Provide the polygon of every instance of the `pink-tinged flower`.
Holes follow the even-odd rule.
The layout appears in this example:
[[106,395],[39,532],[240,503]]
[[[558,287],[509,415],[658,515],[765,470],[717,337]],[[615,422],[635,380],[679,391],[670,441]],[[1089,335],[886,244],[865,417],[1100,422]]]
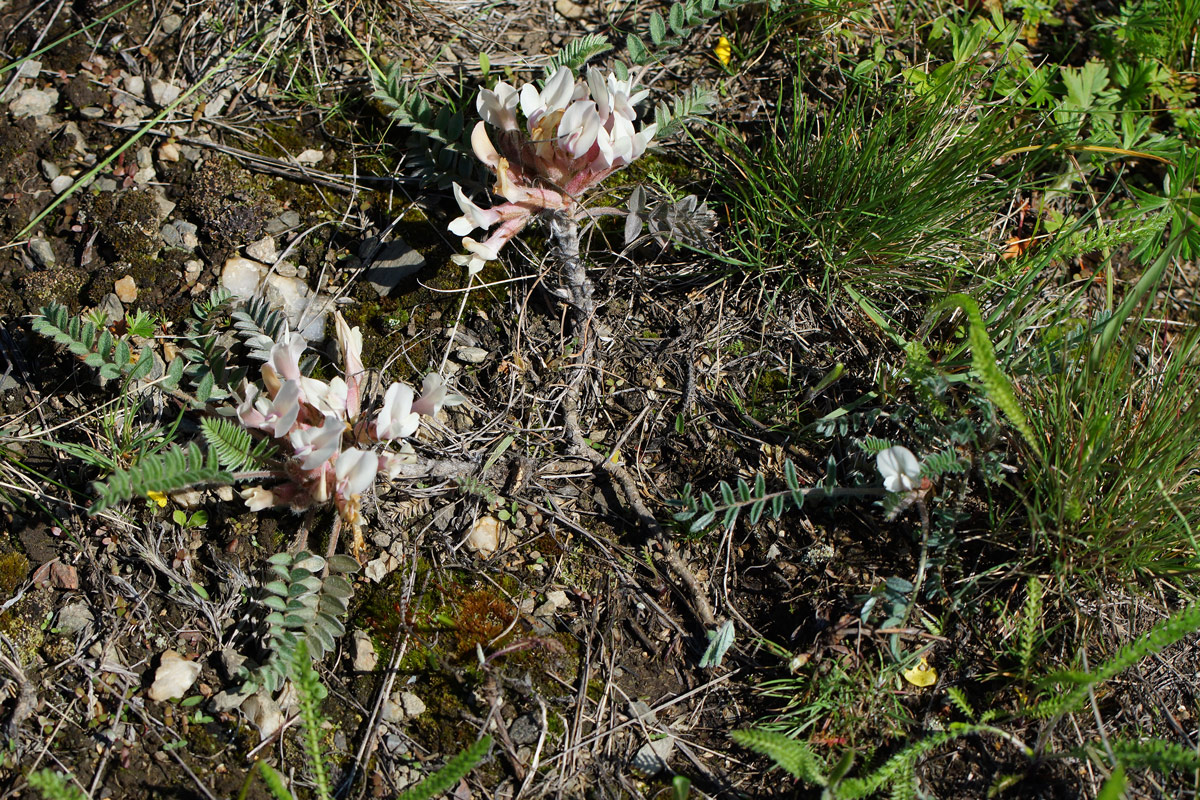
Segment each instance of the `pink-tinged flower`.
[[266,416],[270,409],[270,401],[260,395],[258,387],[253,384],[247,384],[245,388],[246,395],[244,400],[237,406],[236,413],[239,420],[244,427],[266,430],[273,429],[273,425],[268,426]]
[[270,352],[269,365],[282,381],[295,380],[300,377],[299,360],[306,347],[306,343],[302,335],[298,333],[288,335],[285,322],[284,334],[281,341],[273,346]]
[[239,493],[250,511],[258,512],[277,505],[277,499],[273,492],[267,489],[260,487],[252,487],[242,491]]
[[312,470],[317,468],[339,451],[343,434],[346,430],[346,423],[335,414],[326,414],[320,427],[310,426],[300,427],[290,433],[289,438],[296,456],[301,459],[301,469]]
[[497,83],[494,90],[481,89],[477,101],[477,111],[485,122],[504,131],[517,129],[515,110],[519,99],[518,90],[502,81]]
[[432,373],[424,377],[421,396],[412,405],[412,411],[430,417],[435,417],[439,413],[443,406],[453,406],[462,403],[464,399],[460,395],[450,393],[447,385],[442,377],[436,373]]
[[414,434],[419,426],[419,415],[412,410],[414,395],[413,389],[405,384],[397,382],[391,385],[385,394],[384,401],[375,422],[375,438],[381,441],[389,441],[406,438]]
[[480,120],[472,130],[471,142],[473,152],[480,161],[493,170],[497,168],[500,160],[499,154],[488,136],[485,123]]
[[502,219],[500,213],[494,209],[483,209],[473,203],[464,193],[458,183],[454,182],[452,187],[455,198],[463,214],[451,222],[448,227],[451,232],[459,236],[465,236],[470,233],[476,228],[490,228]]
[[884,479],[884,488],[890,492],[905,492],[914,490],[921,485],[921,464],[911,451],[902,446],[893,446],[881,451],[877,455],[877,467]]
[[476,274],[482,270],[487,262],[498,258],[498,248],[477,241],[469,237],[464,237],[462,241],[464,246],[468,251],[470,255],[452,255],[452,261],[462,266],[466,266],[470,275]]
[[561,116],[557,132],[562,147],[575,158],[583,157],[596,141],[601,128],[601,118],[597,111],[597,103],[592,100],[577,100]]
[[390,480],[396,478],[407,465],[417,464],[418,458],[410,442],[404,441],[397,451],[380,454],[379,471]]
[[357,417],[361,409],[360,383],[365,370],[361,358],[363,344],[361,329],[357,327],[351,328],[339,312],[335,312],[334,317],[337,337],[342,356],[345,379],[345,389],[343,407],[348,418]]
[[373,452],[350,448],[339,454],[334,466],[337,483],[337,494],[344,498],[352,498],[363,493],[373,485],[379,468],[379,456]]
[[282,438],[295,424],[301,409],[301,388],[298,380],[287,380],[282,385],[272,401],[266,416],[266,423],[276,438]]
[[567,66],[561,66],[547,82],[540,93],[533,84],[525,84],[520,93],[520,107],[529,124],[531,133],[542,117],[564,108],[571,100],[575,90],[573,73]]
[[327,383],[313,378],[301,377],[300,382],[302,395],[306,403],[314,407],[323,414],[330,413],[335,414],[341,418],[353,418],[357,413],[350,414],[348,410],[348,387],[346,382],[338,376],[333,378]]

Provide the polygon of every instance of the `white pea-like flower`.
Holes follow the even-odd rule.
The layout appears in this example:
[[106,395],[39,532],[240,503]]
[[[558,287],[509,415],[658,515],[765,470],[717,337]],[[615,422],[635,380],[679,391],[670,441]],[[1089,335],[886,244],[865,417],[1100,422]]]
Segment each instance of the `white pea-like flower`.
[[890,492],[902,492],[911,491],[921,486],[921,466],[919,461],[910,450],[902,446],[893,446],[879,452],[876,460],[878,469],[884,479],[884,488]]
[[419,415],[412,410],[414,390],[406,384],[395,382],[389,387],[385,394],[384,401],[375,422],[375,437],[381,441],[389,441],[406,438],[414,434],[419,426]]
[[373,485],[379,468],[379,456],[373,452],[350,448],[340,453],[334,465],[338,494],[345,498],[352,498],[363,493]]

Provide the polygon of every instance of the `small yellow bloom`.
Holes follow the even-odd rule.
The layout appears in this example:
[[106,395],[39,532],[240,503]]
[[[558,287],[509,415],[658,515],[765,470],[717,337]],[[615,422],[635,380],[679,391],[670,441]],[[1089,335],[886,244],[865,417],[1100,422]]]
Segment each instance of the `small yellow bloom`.
[[167,506],[168,499],[164,493],[156,491],[149,491],[147,494],[147,498],[158,505],[161,508]]
[[722,35],[719,39],[713,50],[714,55],[722,65],[727,67],[731,63],[732,53],[731,46],[727,37]]
[[918,664],[902,673],[904,679],[913,685],[922,688],[928,687],[933,685],[937,682],[938,676],[936,670],[929,665],[926,658],[922,656],[919,661]]

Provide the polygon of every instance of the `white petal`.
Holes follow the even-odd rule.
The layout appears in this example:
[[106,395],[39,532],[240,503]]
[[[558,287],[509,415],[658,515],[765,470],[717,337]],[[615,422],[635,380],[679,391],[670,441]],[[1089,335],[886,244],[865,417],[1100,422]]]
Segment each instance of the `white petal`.
[[339,483],[346,482],[345,491],[349,496],[361,494],[372,486],[377,474],[379,463],[379,457],[373,452],[351,448],[341,453],[335,464],[335,474]]
[[570,101],[575,88],[574,77],[571,69],[561,65],[554,75],[547,82],[541,94],[542,105],[549,111],[557,110],[566,107]]
[[883,477],[885,489],[892,492],[911,491],[919,486],[921,482],[920,471],[920,463],[911,451],[902,446],[893,446],[877,453],[877,468]]

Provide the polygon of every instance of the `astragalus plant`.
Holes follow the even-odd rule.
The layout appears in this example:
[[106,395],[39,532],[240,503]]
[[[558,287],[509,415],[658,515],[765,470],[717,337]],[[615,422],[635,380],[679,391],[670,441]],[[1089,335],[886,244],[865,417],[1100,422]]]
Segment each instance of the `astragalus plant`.
[[[480,271],[486,262],[497,258],[500,249],[540,213],[573,220],[580,212],[582,195],[616,171],[642,156],[658,128],[654,122],[637,129],[637,105],[649,95],[647,90],[635,90],[633,78],[622,79],[593,67],[588,70],[586,81],[577,81],[571,69],[562,65],[540,90],[533,84],[524,84],[520,90],[502,81],[492,89],[481,90],[476,103],[482,120],[475,125],[471,138],[473,152],[495,177],[494,192],[506,201],[485,209],[468,198],[457,183],[453,184],[454,195],[463,214],[450,223],[449,230],[460,237],[467,254],[455,256],[455,262],[465,266],[472,275]],[[477,228],[494,229],[483,242],[469,236]]]

